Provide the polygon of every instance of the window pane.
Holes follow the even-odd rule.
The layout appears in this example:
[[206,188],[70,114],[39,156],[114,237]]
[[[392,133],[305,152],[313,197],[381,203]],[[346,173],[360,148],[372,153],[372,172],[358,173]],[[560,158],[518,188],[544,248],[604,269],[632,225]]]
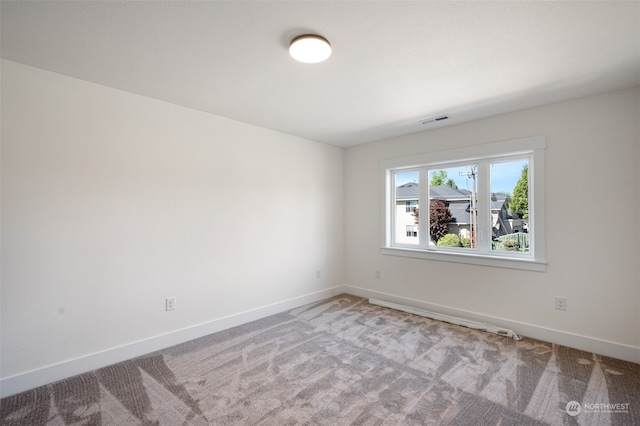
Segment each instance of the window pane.
[[418,206],[419,192],[419,187],[418,183],[419,175],[416,170],[411,172],[397,172],[394,174],[395,192],[395,211],[394,244],[411,245],[419,245],[417,218],[416,211]]
[[492,250],[496,251],[523,252],[529,252],[529,237],[528,233],[529,217],[529,163],[528,159],[491,163],[491,210],[492,232]]
[[476,231],[477,214],[475,214],[477,202],[477,166],[473,164],[463,166],[429,170],[429,203],[430,209],[429,216],[430,238],[429,244],[442,247],[477,248]]

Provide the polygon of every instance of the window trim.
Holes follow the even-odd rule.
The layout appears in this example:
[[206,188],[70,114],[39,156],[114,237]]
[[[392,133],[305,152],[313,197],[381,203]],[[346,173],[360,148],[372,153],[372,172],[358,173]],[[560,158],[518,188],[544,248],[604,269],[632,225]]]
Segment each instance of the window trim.
[[[545,247],[545,239],[544,162],[544,152],[546,145],[546,138],[542,135],[443,151],[438,151],[382,160],[380,164],[383,188],[383,201],[381,254],[469,264],[544,272],[546,268]],[[475,252],[448,250],[434,250],[425,248],[424,240],[429,238],[425,233],[419,233],[422,247],[393,244],[393,233],[392,229],[395,225],[394,190],[394,172],[410,171],[422,168],[476,161],[494,161],[519,155],[532,157],[529,165],[530,181],[530,208],[533,218],[529,231],[532,238],[532,256],[521,256],[500,252]],[[427,173],[421,173],[420,187],[425,188],[428,182]],[[426,211],[427,197],[420,197],[419,204],[421,211]],[[482,179],[489,179],[488,175]]]

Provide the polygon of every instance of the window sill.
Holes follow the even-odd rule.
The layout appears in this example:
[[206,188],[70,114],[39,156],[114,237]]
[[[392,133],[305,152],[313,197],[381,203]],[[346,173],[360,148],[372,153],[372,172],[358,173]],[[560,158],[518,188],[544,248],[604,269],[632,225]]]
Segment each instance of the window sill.
[[390,247],[381,247],[381,254],[388,255],[415,258],[460,263],[476,265],[533,271],[540,272],[546,272],[546,261],[519,258],[507,257],[489,256],[476,254],[443,252],[439,251],[429,251],[418,249]]

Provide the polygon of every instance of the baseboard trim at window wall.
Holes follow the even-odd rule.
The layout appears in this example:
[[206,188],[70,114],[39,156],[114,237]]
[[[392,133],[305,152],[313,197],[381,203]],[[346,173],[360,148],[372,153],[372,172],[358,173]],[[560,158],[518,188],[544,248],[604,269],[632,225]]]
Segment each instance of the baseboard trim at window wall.
[[370,299],[376,299],[392,303],[440,313],[442,314],[490,324],[510,329],[519,335],[557,344],[594,353],[640,364],[640,347],[630,346],[595,338],[529,324],[457,309],[390,294],[352,286],[344,286],[344,292],[353,295]]

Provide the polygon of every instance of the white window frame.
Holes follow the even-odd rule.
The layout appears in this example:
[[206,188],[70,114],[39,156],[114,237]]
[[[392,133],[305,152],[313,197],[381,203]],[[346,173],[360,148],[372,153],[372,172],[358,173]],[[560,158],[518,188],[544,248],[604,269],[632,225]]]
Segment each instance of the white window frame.
[[[380,164],[384,191],[382,237],[381,254],[390,255],[498,267],[544,272],[546,268],[545,249],[544,154],[546,139],[543,135],[468,147],[382,160]],[[478,249],[461,249],[443,248],[429,245],[429,232],[420,232],[418,245],[394,244],[395,212],[395,173],[400,172],[419,171],[420,188],[428,188],[428,170],[451,167],[462,164],[478,163],[478,199],[491,196],[489,177],[489,163],[522,158],[529,158],[529,228],[530,248],[528,253],[497,251],[491,250],[490,213],[486,206],[478,208],[478,229],[484,235],[478,237]],[[420,192],[418,207],[421,212],[428,212],[428,190]],[[420,214],[419,230],[428,229],[428,214]],[[489,200],[483,199],[483,204]]]

